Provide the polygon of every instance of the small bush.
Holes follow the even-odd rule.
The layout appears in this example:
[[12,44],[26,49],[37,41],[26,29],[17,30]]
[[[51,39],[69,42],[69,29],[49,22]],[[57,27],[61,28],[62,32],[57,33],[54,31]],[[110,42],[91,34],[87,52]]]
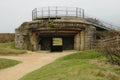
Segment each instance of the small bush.
[[[101,48],[101,50],[104,54],[109,60],[111,63],[115,64],[120,65],[120,45],[115,43],[106,43],[106,45]],[[105,43],[104,42],[104,44],[105,44]]]
[[98,44],[97,43],[99,50],[103,53],[105,53],[103,54],[107,57],[105,58],[108,58],[109,61],[114,64],[120,65],[120,32],[115,30],[110,30],[112,31],[108,31],[102,32],[104,33],[99,32],[99,36],[100,36],[102,40],[100,40]]

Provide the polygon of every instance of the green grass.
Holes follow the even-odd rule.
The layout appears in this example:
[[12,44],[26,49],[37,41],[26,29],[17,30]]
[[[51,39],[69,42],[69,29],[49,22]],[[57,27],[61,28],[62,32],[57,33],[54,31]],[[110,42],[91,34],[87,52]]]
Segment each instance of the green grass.
[[5,55],[9,55],[13,54],[17,55],[18,54],[22,54],[26,52],[25,50],[21,50],[14,47],[15,43],[14,45],[14,42],[11,42],[7,43],[0,43],[0,54]]
[[108,63],[106,58],[105,57],[101,55],[102,54],[94,51],[95,50],[92,50],[88,51],[80,52],[73,54],[69,55],[62,58],[58,59],[54,62],[43,67],[42,68],[32,72],[28,74],[19,80],[120,80],[120,76],[119,78],[120,72],[120,67],[115,65],[110,64]]
[[8,59],[0,58],[0,69],[2,69],[14,66],[18,64],[19,63],[21,62],[19,61]]

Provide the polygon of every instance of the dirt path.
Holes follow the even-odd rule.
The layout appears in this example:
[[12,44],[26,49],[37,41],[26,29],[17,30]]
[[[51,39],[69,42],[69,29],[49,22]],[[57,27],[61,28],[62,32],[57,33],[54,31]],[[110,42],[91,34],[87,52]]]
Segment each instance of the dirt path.
[[12,67],[5,69],[0,70],[0,80],[17,80],[21,78],[23,76],[30,72],[40,68],[41,67],[47,64],[52,62],[58,58],[66,55],[74,53],[76,51],[65,51],[61,53],[57,52],[53,53],[47,52],[29,52],[26,54],[21,55],[17,56],[0,56],[0,58],[14,59],[15,60],[21,61],[23,62],[19,64],[13,67]]

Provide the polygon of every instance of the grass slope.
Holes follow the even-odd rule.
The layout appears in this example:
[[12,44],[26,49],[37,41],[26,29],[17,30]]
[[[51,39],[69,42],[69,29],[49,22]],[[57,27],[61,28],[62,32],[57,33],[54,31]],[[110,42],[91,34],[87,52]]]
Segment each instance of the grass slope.
[[25,50],[21,50],[14,47],[15,43],[14,45],[14,42],[11,42],[7,43],[0,43],[0,54],[5,55],[6,55],[10,54],[8,55],[13,54],[22,54],[26,52]]
[[10,67],[18,64],[19,63],[21,63],[19,61],[8,59],[0,58],[0,69],[2,69]]
[[106,58],[101,55],[101,53],[96,52],[92,50],[89,51],[79,52],[78,53],[69,55],[59,59],[54,62],[43,67],[42,68],[32,72],[28,74],[19,80],[120,80],[120,76],[119,78],[120,72],[120,67],[107,63]]

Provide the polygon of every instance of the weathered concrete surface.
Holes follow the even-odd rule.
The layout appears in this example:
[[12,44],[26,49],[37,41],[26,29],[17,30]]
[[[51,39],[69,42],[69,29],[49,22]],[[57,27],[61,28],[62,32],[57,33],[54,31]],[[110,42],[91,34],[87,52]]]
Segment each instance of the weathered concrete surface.
[[[39,50],[47,50],[51,49],[51,39],[46,39],[44,40],[45,36],[47,38],[57,38],[55,37],[63,38],[63,44],[64,42],[63,48],[64,50],[69,49],[74,49],[78,50],[91,49],[94,42],[95,30],[94,26],[93,26],[89,23],[83,19],[66,19],[62,18],[64,19],[47,20],[43,21],[44,20],[37,20],[29,22],[27,22],[23,23],[20,27],[16,29],[15,39],[16,47],[18,48],[32,50],[36,51]],[[70,39],[68,39],[68,37],[73,37]]]
[[94,26],[90,26],[86,28],[85,31],[84,36],[85,34],[85,38],[84,42],[85,40],[85,46],[84,44],[86,51],[88,49],[92,49],[94,45],[95,39],[96,41],[96,34],[95,36],[96,28]]

